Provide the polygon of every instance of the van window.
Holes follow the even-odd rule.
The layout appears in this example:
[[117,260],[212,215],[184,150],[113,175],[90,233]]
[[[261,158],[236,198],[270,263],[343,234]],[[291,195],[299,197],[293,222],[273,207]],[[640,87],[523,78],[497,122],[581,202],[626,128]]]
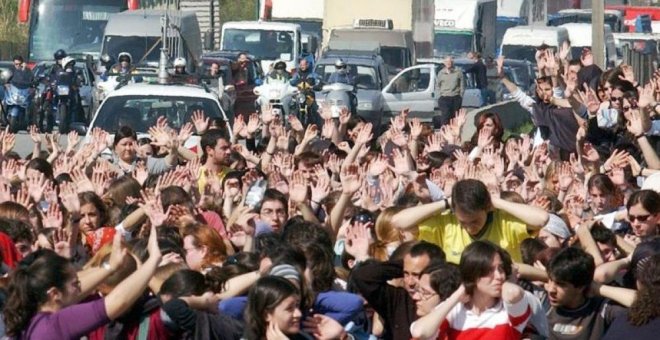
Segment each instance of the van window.
[[142,60],[144,62],[158,62],[160,54],[161,38],[159,37],[118,36],[106,36],[104,42],[102,54],[107,54],[116,58],[120,52],[129,52],[133,58],[132,63],[137,64]]

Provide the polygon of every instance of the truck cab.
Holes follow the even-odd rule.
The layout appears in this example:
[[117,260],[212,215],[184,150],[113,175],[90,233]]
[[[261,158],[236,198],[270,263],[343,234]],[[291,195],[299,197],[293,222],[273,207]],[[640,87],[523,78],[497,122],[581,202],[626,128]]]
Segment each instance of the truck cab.
[[292,71],[297,67],[297,62],[301,56],[302,51],[301,36],[301,28],[298,24],[257,21],[242,21],[240,22],[228,22],[223,25],[221,42],[222,50],[239,51],[245,51],[261,61],[261,65],[264,72],[268,73],[272,65],[277,61],[284,61],[287,66],[287,70]]
[[388,74],[395,75],[402,70],[413,65],[415,58],[415,46],[411,30],[403,30],[393,29],[393,20],[356,19],[352,28],[347,29],[341,28],[332,29],[329,34],[330,35],[327,48],[331,50],[341,50],[350,49],[361,50],[360,45],[369,45],[368,49],[373,49],[369,46],[378,41],[380,54],[384,60],[388,67]]

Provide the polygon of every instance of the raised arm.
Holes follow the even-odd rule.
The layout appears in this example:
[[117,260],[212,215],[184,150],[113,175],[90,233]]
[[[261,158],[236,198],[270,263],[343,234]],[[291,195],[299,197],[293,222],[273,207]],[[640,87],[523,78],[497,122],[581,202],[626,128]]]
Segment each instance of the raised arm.
[[459,303],[468,299],[468,296],[465,291],[465,288],[462,284],[451,296],[437,306],[428,314],[414,322],[410,327],[410,331],[413,338],[420,339],[430,339],[438,333],[440,326],[447,317],[450,311]]
[[492,201],[495,208],[502,210],[517,218],[527,225],[529,230],[538,230],[545,226],[549,219],[549,214],[541,208],[529,205],[516,203],[503,200],[498,197],[492,197]]
[[409,230],[416,226],[421,222],[440,212],[444,211],[450,208],[449,200],[443,200],[441,201],[435,202],[417,206],[405,209],[395,214],[390,222],[393,227],[400,230]]
[[152,226],[147,246],[149,254],[149,258],[132,274],[117,286],[112,291],[104,300],[107,315],[109,319],[114,320],[126,312],[144,292],[150,279],[154,274],[162,257],[158,244],[156,228]]

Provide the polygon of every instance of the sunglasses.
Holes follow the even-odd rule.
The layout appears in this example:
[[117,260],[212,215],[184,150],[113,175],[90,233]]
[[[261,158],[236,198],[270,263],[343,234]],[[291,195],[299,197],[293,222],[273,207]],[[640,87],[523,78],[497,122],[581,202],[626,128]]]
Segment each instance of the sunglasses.
[[637,221],[642,222],[646,222],[651,216],[651,214],[646,214],[648,215],[628,215],[628,218],[631,223]]
[[622,109],[623,112],[627,112],[634,109],[638,109],[638,106],[634,105],[636,106],[623,106]]

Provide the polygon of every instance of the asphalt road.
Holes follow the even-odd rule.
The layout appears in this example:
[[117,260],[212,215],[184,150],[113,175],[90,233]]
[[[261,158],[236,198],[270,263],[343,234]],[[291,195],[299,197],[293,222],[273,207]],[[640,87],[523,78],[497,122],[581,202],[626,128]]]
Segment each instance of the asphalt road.
[[[13,151],[17,152],[23,158],[32,152],[34,144],[31,139],[28,133],[24,131],[20,131],[20,132],[16,134],[16,144]],[[60,136],[60,144],[62,147],[66,147],[66,136]],[[42,145],[42,149],[45,150],[45,145]]]

